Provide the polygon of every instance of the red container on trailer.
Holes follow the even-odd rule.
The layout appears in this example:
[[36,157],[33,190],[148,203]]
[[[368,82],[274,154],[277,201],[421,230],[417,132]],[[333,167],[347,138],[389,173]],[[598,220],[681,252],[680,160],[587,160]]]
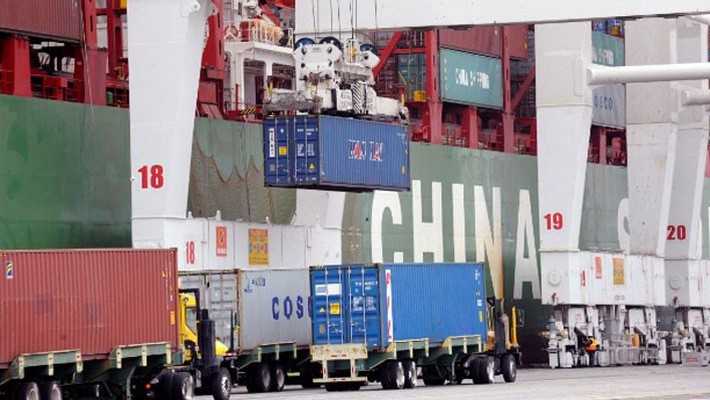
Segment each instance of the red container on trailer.
[[31,36],[58,39],[66,39],[79,42],[82,36],[81,2],[76,0],[2,0],[0,14],[0,31],[6,31],[24,34]]
[[168,342],[176,348],[179,340],[177,318],[178,285],[177,276],[177,253],[175,249],[157,250],[106,249],[95,250],[0,251],[2,273],[0,280],[0,365],[10,364],[19,354],[80,349],[84,358],[106,358],[118,345],[126,345]]

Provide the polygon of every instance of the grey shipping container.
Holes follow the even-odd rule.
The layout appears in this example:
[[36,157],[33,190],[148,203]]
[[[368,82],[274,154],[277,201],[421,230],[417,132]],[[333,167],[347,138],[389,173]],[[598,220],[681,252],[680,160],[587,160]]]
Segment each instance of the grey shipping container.
[[311,321],[308,304],[309,292],[309,271],[305,269],[295,270],[273,269],[236,269],[227,271],[191,272],[180,273],[180,289],[199,289],[201,294],[202,307],[208,310],[211,318],[215,320],[216,337],[231,349],[240,352],[247,352],[261,344],[284,342],[294,342],[300,346],[310,345],[311,333]]

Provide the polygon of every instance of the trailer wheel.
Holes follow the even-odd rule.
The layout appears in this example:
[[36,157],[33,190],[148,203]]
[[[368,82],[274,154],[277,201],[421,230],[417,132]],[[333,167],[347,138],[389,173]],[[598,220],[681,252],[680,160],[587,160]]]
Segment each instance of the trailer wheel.
[[381,382],[383,389],[389,390],[392,389],[401,389],[404,387],[405,379],[404,370],[401,362],[397,361],[389,361],[382,366],[381,373]]
[[320,384],[313,383],[314,377],[314,373],[313,368],[311,364],[306,364],[301,367],[299,372],[300,378],[300,384],[304,389],[320,387]]
[[229,400],[231,395],[232,382],[229,372],[226,368],[220,368],[220,370],[212,376],[211,383],[211,389],[214,400]]
[[191,400],[194,395],[194,381],[192,377],[189,373],[185,372],[176,372],[172,380],[172,394],[170,398],[174,400]]
[[37,384],[33,382],[23,382],[17,386],[13,392],[13,400],[40,400],[40,395],[39,388]]
[[501,365],[501,371],[504,378],[505,382],[511,383],[516,381],[517,375],[517,363],[515,357],[511,354],[505,354],[501,359],[500,363]]
[[491,357],[482,357],[484,358],[479,358],[474,361],[474,364],[478,364],[477,370],[478,376],[478,383],[474,379],[474,383],[485,384],[490,384],[494,383],[495,377],[495,360]]
[[270,382],[270,391],[275,392],[279,392],[283,390],[285,383],[286,378],[286,374],[282,365],[278,363],[275,363],[270,366],[271,381]]
[[62,400],[62,393],[60,388],[58,382],[54,381],[44,382],[39,385],[40,397],[43,400]]
[[157,390],[154,390],[158,400],[170,400],[171,398],[173,384],[173,380],[175,375],[175,371],[166,369],[160,372],[157,376]]
[[269,390],[271,382],[271,373],[268,364],[262,362],[257,364],[256,367],[249,372],[247,378],[247,389],[249,393],[261,393],[266,392]]
[[408,388],[409,389],[417,387],[417,376],[416,363],[412,360],[403,360],[402,364],[405,380],[404,384],[404,388]]
[[473,359],[470,366],[470,372],[472,377],[475,384],[489,384],[494,382],[495,372],[495,364],[493,358],[487,357],[479,357]]

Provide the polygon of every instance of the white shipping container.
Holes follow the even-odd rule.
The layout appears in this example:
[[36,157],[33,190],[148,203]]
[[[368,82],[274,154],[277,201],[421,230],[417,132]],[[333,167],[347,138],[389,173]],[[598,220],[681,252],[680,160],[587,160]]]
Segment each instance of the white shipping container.
[[311,341],[311,317],[308,305],[309,291],[309,269],[239,269],[224,271],[181,273],[180,280],[180,288],[196,288],[201,290],[202,307],[209,310],[211,318],[215,320],[216,335],[219,340],[238,351],[247,352],[261,344],[284,342],[294,342],[298,345],[307,346]]

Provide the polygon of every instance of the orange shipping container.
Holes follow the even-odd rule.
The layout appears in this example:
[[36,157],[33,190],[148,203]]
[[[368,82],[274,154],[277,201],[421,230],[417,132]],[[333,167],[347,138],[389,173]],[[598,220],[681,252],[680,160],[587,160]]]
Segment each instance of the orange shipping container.
[[168,342],[176,349],[179,340],[176,309],[178,297],[176,250],[116,250],[9,251],[0,253],[2,272],[0,279],[0,324],[3,328],[0,337],[0,366],[10,364],[19,354],[80,349],[85,358],[104,358],[119,345]]

